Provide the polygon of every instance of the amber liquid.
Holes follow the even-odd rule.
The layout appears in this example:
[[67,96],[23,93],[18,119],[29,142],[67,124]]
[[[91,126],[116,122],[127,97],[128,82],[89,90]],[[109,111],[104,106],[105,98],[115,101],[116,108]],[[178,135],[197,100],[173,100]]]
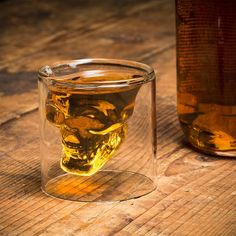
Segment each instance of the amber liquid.
[[[135,101],[139,86],[135,85],[122,88],[73,90],[69,87],[62,87],[58,86],[50,86],[46,103],[46,116],[48,121],[60,129],[63,151],[61,158],[61,168],[68,173],[84,176],[89,176],[95,173],[102,168],[105,163],[114,155],[126,137],[128,126],[127,121],[132,115],[134,107]],[[90,73],[78,73],[65,81],[75,84],[85,84],[91,82],[112,81],[132,79],[132,75],[128,73],[123,73],[112,71],[90,71]]]
[[177,43],[177,51],[178,101],[178,114],[181,126],[189,142],[198,149],[207,153],[231,156],[236,156],[236,1],[204,0],[176,0]]

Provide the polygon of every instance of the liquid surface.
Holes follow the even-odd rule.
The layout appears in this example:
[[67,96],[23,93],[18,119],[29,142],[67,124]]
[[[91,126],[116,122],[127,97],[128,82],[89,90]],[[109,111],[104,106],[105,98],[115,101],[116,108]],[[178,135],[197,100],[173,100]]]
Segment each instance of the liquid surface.
[[[89,176],[97,172],[115,153],[125,139],[128,127],[127,121],[132,115],[136,96],[140,86],[131,86],[120,88],[89,90],[74,90],[62,88],[57,86],[50,86],[46,103],[46,116],[48,121],[60,129],[63,149],[63,154],[61,158],[61,168],[66,172],[84,176]],[[122,80],[132,78],[132,74],[109,71],[101,73],[81,73],[70,79],[67,79],[68,82],[81,84],[87,82],[88,78],[92,81]]]
[[209,153],[232,156],[236,156],[236,94],[235,90],[236,86],[236,21],[236,1],[202,0],[177,0],[177,36],[178,100],[178,112],[180,123],[188,140],[191,144],[199,149]]

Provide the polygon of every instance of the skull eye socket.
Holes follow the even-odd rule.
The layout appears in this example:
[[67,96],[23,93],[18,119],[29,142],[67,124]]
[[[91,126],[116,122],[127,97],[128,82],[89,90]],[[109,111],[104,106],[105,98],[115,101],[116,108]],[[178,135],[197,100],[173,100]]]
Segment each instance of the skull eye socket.
[[46,112],[47,120],[51,122],[53,124],[57,126],[59,126],[63,123],[65,118],[64,115],[57,107],[52,104],[46,104]]
[[84,111],[80,113],[80,115],[85,117],[92,118],[93,119],[98,117],[100,112],[100,111],[94,108],[89,109],[85,110]]
[[86,107],[81,108],[81,111],[80,116],[86,117],[92,119],[96,119],[102,121],[107,120],[106,116],[98,109],[94,107],[90,106],[92,107],[90,107],[86,109]]

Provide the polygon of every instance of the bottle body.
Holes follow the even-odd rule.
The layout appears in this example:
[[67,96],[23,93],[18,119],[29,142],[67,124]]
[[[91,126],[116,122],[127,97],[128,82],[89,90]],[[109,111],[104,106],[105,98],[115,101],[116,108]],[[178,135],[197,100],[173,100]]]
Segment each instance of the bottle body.
[[236,1],[200,0],[176,0],[177,52],[177,110],[180,123],[187,139],[194,147],[207,153],[226,156],[236,156],[236,42],[236,19],[235,15],[236,9]]

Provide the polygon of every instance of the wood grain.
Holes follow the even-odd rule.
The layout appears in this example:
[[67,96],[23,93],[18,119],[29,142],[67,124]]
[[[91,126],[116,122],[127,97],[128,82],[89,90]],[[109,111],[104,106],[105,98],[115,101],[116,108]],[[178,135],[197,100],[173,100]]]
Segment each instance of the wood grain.
[[[98,8],[81,4],[81,14],[72,14],[71,19],[67,14],[59,20],[66,21],[61,27],[57,26],[58,22],[50,18],[44,21],[40,24],[38,37],[39,41],[31,42],[35,36],[35,24],[30,24],[16,35],[21,38],[20,43],[24,45],[19,45],[19,39],[11,35],[9,28],[13,25],[19,28],[22,19],[18,15],[19,21],[15,23],[8,19],[6,14],[2,22],[4,22],[3,28],[8,27],[3,36],[2,43],[4,47],[0,48],[3,52],[7,51],[6,55],[10,55],[12,59],[4,58],[0,61],[0,75],[4,80],[1,86],[0,93],[2,104],[10,104],[8,109],[3,105],[0,106],[0,124],[5,122],[10,119],[16,118],[25,113],[35,109],[37,106],[37,95],[36,91],[37,85],[37,71],[39,67],[60,60],[92,57],[123,58],[144,61],[160,52],[162,53],[165,48],[173,47],[174,43],[172,32],[173,32],[174,22],[169,25],[170,19],[161,17],[157,12],[161,11],[165,14],[170,14],[171,9],[161,1],[149,1],[144,4],[129,4],[125,7],[112,7],[115,1],[109,1],[104,7]],[[63,34],[58,38],[47,40],[46,37],[53,37],[54,33],[48,29],[47,34],[41,32],[41,28],[54,28],[56,34]],[[48,6],[48,15],[58,14],[59,9],[50,4]],[[25,7],[26,13],[35,14],[35,4]],[[68,28],[68,23],[72,26],[65,32],[61,32],[64,27]],[[6,8],[14,14],[17,14],[14,9]],[[38,11],[46,5],[43,3],[38,7]],[[86,11],[87,8],[92,9],[89,16]],[[106,18],[107,10],[110,6],[109,17]],[[72,8],[68,5],[62,7],[68,7],[67,12]],[[15,95],[13,99],[8,94]],[[95,27],[98,22],[100,22],[99,26]],[[21,41],[25,36],[25,42]],[[164,26],[168,24],[169,29]],[[80,5],[78,2],[77,9]],[[25,92],[23,88],[27,88]]]
[[[182,236],[189,235],[236,235],[236,159],[211,157],[194,151],[185,143],[177,119],[176,111],[175,36],[174,0],[150,1],[117,1],[113,0],[103,1],[77,1],[73,0],[61,1],[22,1],[20,5],[14,0],[1,2],[0,26],[2,31],[0,42],[0,141],[0,235],[41,235],[45,236],[70,235],[170,235]],[[39,134],[38,130],[37,93],[37,68],[57,60],[81,58],[84,57],[106,57],[130,59],[141,61],[153,66],[158,75],[157,90],[157,128],[158,144],[157,149],[158,189],[145,197],[123,202],[101,203],[92,203],[72,202],[51,198],[42,193],[40,189],[40,165],[38,144]]]

